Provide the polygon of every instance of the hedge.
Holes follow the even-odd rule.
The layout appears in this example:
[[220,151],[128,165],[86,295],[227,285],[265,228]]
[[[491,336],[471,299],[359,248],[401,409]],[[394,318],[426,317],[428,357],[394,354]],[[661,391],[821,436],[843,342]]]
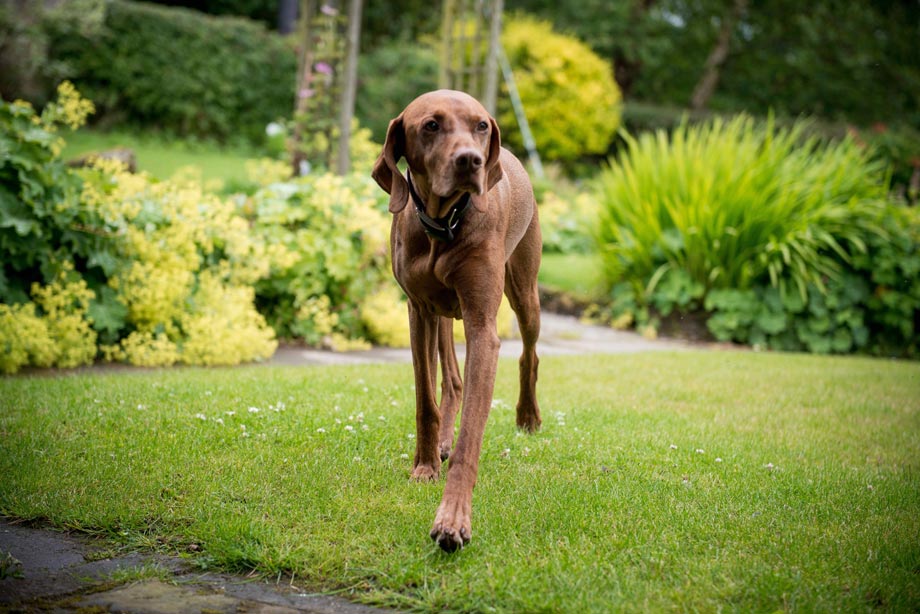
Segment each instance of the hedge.
[[102,121],[110,123],[130,123],[178,134],[229,140],[260,141],[268,123],[291,112],[296,74],[296,56],[292,48],[280,37],[267,31],[262,25],[245,19],[208,16],[194,11],[123,0],[75,0],[47,13],[44,22],[48,38],[48,52],[59,76],[69,77],[97,106]]

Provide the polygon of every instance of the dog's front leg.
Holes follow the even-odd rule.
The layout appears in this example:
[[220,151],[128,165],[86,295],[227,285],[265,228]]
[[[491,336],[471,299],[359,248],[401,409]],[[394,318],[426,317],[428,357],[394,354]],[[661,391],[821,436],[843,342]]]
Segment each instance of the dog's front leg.
[[470,315],[464,310],[464,323],[467,345],[467,355],[464,372],[463,407],[459,434],[456,445],[450,456],[449,465],[444,493],[431,532],[431,536],[444,551],[454,551],[471,540],[471,510],[472,494],[476,481],[484,431],[490,409],[495,379],[500,342],[496,330],[495,314],[498,302],[496,300],[495,311]]
[[436,400],[437,364],[437,345],[438,317],[429,313],[423,313],[411,300],[409,306],[410,338],[415,380],[416,404],[416,448],[411,479],[417,481],[429,481],[439,479],[441,461],[438,446],[440,415]]

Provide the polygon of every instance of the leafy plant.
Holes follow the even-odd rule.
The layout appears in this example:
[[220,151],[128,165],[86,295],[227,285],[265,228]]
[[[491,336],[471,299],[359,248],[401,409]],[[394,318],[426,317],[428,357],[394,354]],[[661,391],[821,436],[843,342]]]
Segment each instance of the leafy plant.
[[622,322],[634,321],[638,326],[656,325],[658,316],[706,311],[708,329],[716,338],[776,349],[839,353],[857,350],[909,354],[916,351],[920,296],[915,279],[920,268],[917,215],[908,208],[886,200],[887,180],[884,164],[851,139],[829,144],[803,135],[803,123],[777,130],[770,120],[762,126],[743,116],[727,122],[720,119],[694,126],[683,124],[669,137],[662,131],[634,138],[626,135],[627,151],[601,175],[598,188],[602,205],[597,237],[608,285],[615,289],[611,316]]
[[251,284],[269,269],[260,245],[251,239],[244,219],[237,215],[234,204],[204,193],[199,185],[175,181],[155,182],[145,175],[128,174],[118,163],[101,161],[76,175],[57,157],[63,143],[56,131],[61,125],[78,126],[92,107],[68,84],[63,84],[57,101],[49,105],[40,116],[26,103],[0,103],[0,206],[3,212],[0,234],[0,342],[4,352],[0,368],[11,373],[25,365],[70,367],[90,363],[100,353],[105,357],[146,365],[235,363],[269,356],[275,349],[274,334],[255,309]]
[[266,124],[290,112],[295,87],[296,59],[292,49],[278,36],[267,31],[262,25],[240,18],[208,16],[192,10],[121,0],[74,0],[49,11],[43,20],[48,39],[49,69],[57,77],[71,78],[95,101],[107,123],[129,123],[182,135],[193,135],[226,141],[243,140],[262,142]]
[[380,142],[384,142],[389,121],[400,113],[409,101],[423,93],[436,88],[438,76],[438,56],[429,46],[407,41],[401,41],[381,46],[360,56],[358,74],[362,95],[357,97],[355,111],[361,122],[371,130],[375,139]]
[[[605,153],[620,123],[621,95],[607,63],[576,38],[554,32],[550,23],[523,16],[507,19],[502,39],[538,149],[546,159],[571,162],[584,155]],[[517,124],[508,96],[501,96],[498,113],[501,125],[506,127],[502,138],[513,147],[522,149],[520,132],[508,129]]]
[[809,284],[823,288],[824,278],[839,272],[838,259],[848,260],[851,253],[864,251],[864,235],[877,231],[871,220],[886,192],[883,169],[850,140],[830,145],[802,136],[802,123],[788,129],[775,129],[771,121],[760,127],[750,117],[740,116],[727,122],[720,119],[692,126],[685,124],[668,136],[663,131],[626,138],[627,148],[621,158],[600,174],[598,186],[602,208],[596,234],[608,281],[613,284],[626,277],[648,294],[669,270],[683,270],[705,288],[749,288],[759,281],[804,295]]
[[271,261],[270,275],[256,283],[257,300],[261,310],[281,337],[304,339],[308,344],[347,347],[349,340],[362,340],[369,335],[360,316],[361,303],[391,279],[388,256],[389,216],[385,197],[367,173],[342,177],[326,174],[313,174],[291,181],[272,184],[256,192],[244,206],[252,225],[252,231],[265,245]]

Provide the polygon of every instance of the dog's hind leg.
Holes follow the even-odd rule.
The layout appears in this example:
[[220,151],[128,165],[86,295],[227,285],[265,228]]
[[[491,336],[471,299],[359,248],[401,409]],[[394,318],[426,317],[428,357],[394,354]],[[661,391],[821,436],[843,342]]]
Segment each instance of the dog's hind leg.
[[439,436],[439,451],[442,462],[448,458],[453,445],[454,437],[455,421],[460,405],[462,397],[462,383],[455,351],[453,335],[453,319],[441,316],[438,331],[438,349],[441,365],[442,378],[441,389],[440,407],[441,418]]
[[540,302],[537,281],[537,272],[539,268],[541,239],[537,217],[535,214],[530,227],[506,265],[505,284],[505,292],[517,317],[523,344],[523,351],[519,361],[520,379],[519,399],[516,408],[516,422],[518,427],[527,432],[534,432],[540,428],[541,420],[536,394],[539,360],[535,349],[540,332]]
[[411,479],[417,481],[426,481],[435,480],[439,477],[441,462],[438,451],[438,439],[440,415],[436,400],[438,317],[423,313],[410,302],[409,307],[410,333],[413,364],[415,375],[416,409],[416,450]]

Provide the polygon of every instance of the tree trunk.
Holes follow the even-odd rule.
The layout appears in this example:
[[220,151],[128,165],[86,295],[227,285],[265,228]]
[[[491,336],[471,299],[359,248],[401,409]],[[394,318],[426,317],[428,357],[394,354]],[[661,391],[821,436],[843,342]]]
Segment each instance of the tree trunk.
[[720,71],[728,56],[733,32],[737,23],[745,13],[749,0],[734,0],[731,11],[723,17],[722,24],[716,43],[706,62],[703,76],[697,84],[692,95],[690,103],[691,107],[694,111],[705,109],[717,86],[720,76]]
[[345,77],[343,86],[340,110],[340,130],[337,163],[337,174],[344,175],[350,170],[350,152],[349,148],[357,85],[357,69],[359,54],[359,43],[361,27],[362,0],[350,0],[348,12],[348,23]]

